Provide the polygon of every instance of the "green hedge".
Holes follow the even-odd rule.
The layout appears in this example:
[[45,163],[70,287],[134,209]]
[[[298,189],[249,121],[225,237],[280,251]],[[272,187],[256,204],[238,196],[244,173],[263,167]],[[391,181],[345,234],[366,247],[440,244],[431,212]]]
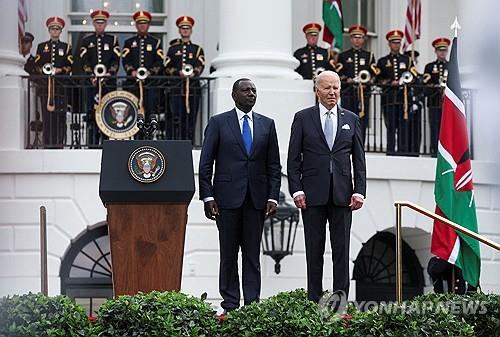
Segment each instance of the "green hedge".
[[439,337],[443,336],[464,337],[489,337],[500,336],[500,295],[473,294],[462,296],[451,294],[427,294],[401,304],[388,304],[361,310],[353,305],[348,306],[348,315],[339,315],[325,307],[319,310],[318,305],[308,300],[306,293],[302,288],[291,292],[285,292],[229,313],[221,323],[213,310],[205,300],[175,292],[153,292],[146,294],[140,293],[133,296],[124,296],[108,301],[99,308],[97,320],[89,325],[84,309],[64,296],[48,297],[36,294],[0,298],[0,337],[76,336],[101,337],[135,336],[162,337],[304,337],[308,336],[319,337],[395,337]]
[[142,293],[132,296],[121,296],[116,299],[110,300],[103,304],[99,309],[93,332],[100,337],[131,336],[158,337],[162,336],[175,337],[187,337],[196,336],[203,337],[216,336],[218,332],[218,322],[214,311],[208,303],[201,299],[175,292],[160,292],[154,291],[146,294]]
[[335,315],[326,320],[323,319],[318,310],[317,304],[308,300],[306,293],[302,288],[291,292],[284,292],[269,298],[259,303],[254,303],[229,313],[221,326],[221,335],[224,337],[253,337],[288,336],[300,337],[313,336],[317,337],[340,336],[343,330],[341,318]]
[[85,336],[89,335],[89,325],[86,313],[84,309],[65,296],[48,297],[42,294],[34,294],[31,293],[19,296],[5,297],[0,299],[0,337],[54,337]]

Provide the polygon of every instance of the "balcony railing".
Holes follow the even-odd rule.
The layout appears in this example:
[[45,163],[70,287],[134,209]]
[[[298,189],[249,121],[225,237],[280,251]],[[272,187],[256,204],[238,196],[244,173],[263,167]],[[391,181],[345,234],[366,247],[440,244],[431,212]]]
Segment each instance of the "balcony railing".
[[[89,76],[76,76],[55,76],[53,84],[54,90],[53,101],[54,111],[47,111],[48,89],[48,76],[35,76],[25,77],[26,85],[26,111],[28,123],[26,129],[26,147],[31,149],[44,148],[64,148],[75,149],[98,148],[102,147],[102,141],[108,138],[98,129],[95,117],[95,105],[98,101],[98,86],[91,84]],[[214,78],[200,77],[190,80],[188,96],[190,101],[186,102],[186,82],[177,77],[155,76],[149,76],[143,83],[142,97],[146,114],[146,121],[153,113],[158,119],[158,130],[154,139],[191,139],[194,147],[201,147],[203,131],[212,113],[211,95]],[[108,79],[102,86],[101,93],[101,99],[108,93],[118,90],[133,93],[139,100],[140,92],[138,81],[134,78],[128,77],[116,77]],[[189,105],[189,114],[181,112],[182,106]],[[194,121],[191,125],[188,121],[189,115]],[[43,135],[44,131],[52,135]]]
[[[407,85],[406,94],[402,86],[398,88],[382,85],[364,85],[361,92],[358,85],[343,83],[341,105],[351,110],[364,111],[362,125],[365,129],[365,151],[370,152],[409,156],[427,156],[435,154],[437,141],[441,99],[443,89],[424,85]],[[96,86],[92,85],[88,76],[55,76],[54,85],[56,112],[46,113],[47,95],[47,76],[42,76],[25,77],[27,110],[26,148],[101,148],[104,137],[97,127],[94,117],[95,96],[97,92]],[[195,148],[201,147],[204,129],[213,113],[211,100],[214,78],[201,77],[191,82],[189,95],[192,99],[188,103],[185,99],[185,83],[178,77],[150,76],[144,84],[143,95],[148,114],[154,113],[158,116],[159,126],[155,139],[191,139]],[[118,77],[107,81],[102,90],[102,96],[115,90],[124,90],[139,96],[138,84],[135,78],[125,77]],[[472,91],[463,89],[465,110],[469,124],[469,132],[472,128],[470,122],[472,114]],[[184,112],[179,112],[179,105],[190,104],[191,117],[196,116],[193,130],[189,131],[189,124]],[[57,120],[43,121],[44,112],[51,118],[57,115]],[[44,130],[50,130],[52,137],[42,135]],[[43,123],[53,123],[49,126],[43,127]],[[468,135],[472,145],[472,132]]]

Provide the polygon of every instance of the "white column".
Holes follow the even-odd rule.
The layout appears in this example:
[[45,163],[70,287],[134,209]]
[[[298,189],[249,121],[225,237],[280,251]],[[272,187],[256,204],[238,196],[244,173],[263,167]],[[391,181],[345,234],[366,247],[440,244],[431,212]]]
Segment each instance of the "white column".
[[291,0],[258,0],[248,1],[220,0],[220,30],[219,55],[213,60],[212,64],[216,69],[212,76],[221,77],[240,77],[244,76],[266,78],[298,79],[301,77],[293,71],[298,65],[298,61],[292,56],[291,33]]
[[0,12],[0,22],[2,22],[2,32],[0,35],[0,100],[1,104],[0,111],[0,149],[20,149],[24,148],[24,129],[25,113],[23,109],[23,96],[22,81],[19,76],[26,75],[22,67],[25,62],[18,52],[18,33],[17,29],[18,21],[18,0],[4,0],[2,3],[2,9]]

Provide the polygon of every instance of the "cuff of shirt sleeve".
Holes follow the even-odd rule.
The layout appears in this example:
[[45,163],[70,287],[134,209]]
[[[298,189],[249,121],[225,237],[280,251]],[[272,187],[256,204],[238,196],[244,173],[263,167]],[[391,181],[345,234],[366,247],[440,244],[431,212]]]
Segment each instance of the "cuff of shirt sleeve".
[[203,202],[205,203],[211,201],[215,200],[214,199],[213,197],[205,197],[207,198],[203,198]]
[[275,203],[276,207],[278,204],[278,202],[274,199],[268,199],[268,202],[272,202]]
[[298,192],[293,193],[292,197],[294,198],[300,195],[305,195],[304,191],[296,191]]
[[351,196],[357,196],[363,199],[364,201],[365,199],[365,198],[362,194],[358,193],[355,193]]

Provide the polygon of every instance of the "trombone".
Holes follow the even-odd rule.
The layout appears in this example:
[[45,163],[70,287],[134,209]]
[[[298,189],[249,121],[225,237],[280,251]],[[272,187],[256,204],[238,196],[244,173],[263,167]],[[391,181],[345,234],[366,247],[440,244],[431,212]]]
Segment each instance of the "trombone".
[[42,73],[48,77],[47,90],[47,111],[51,112],[55,110],[55,103],[54,99],[55,93],[55,82],[54,78],[56,71],[56,69],[52,63],[45,63],[42,68]]

